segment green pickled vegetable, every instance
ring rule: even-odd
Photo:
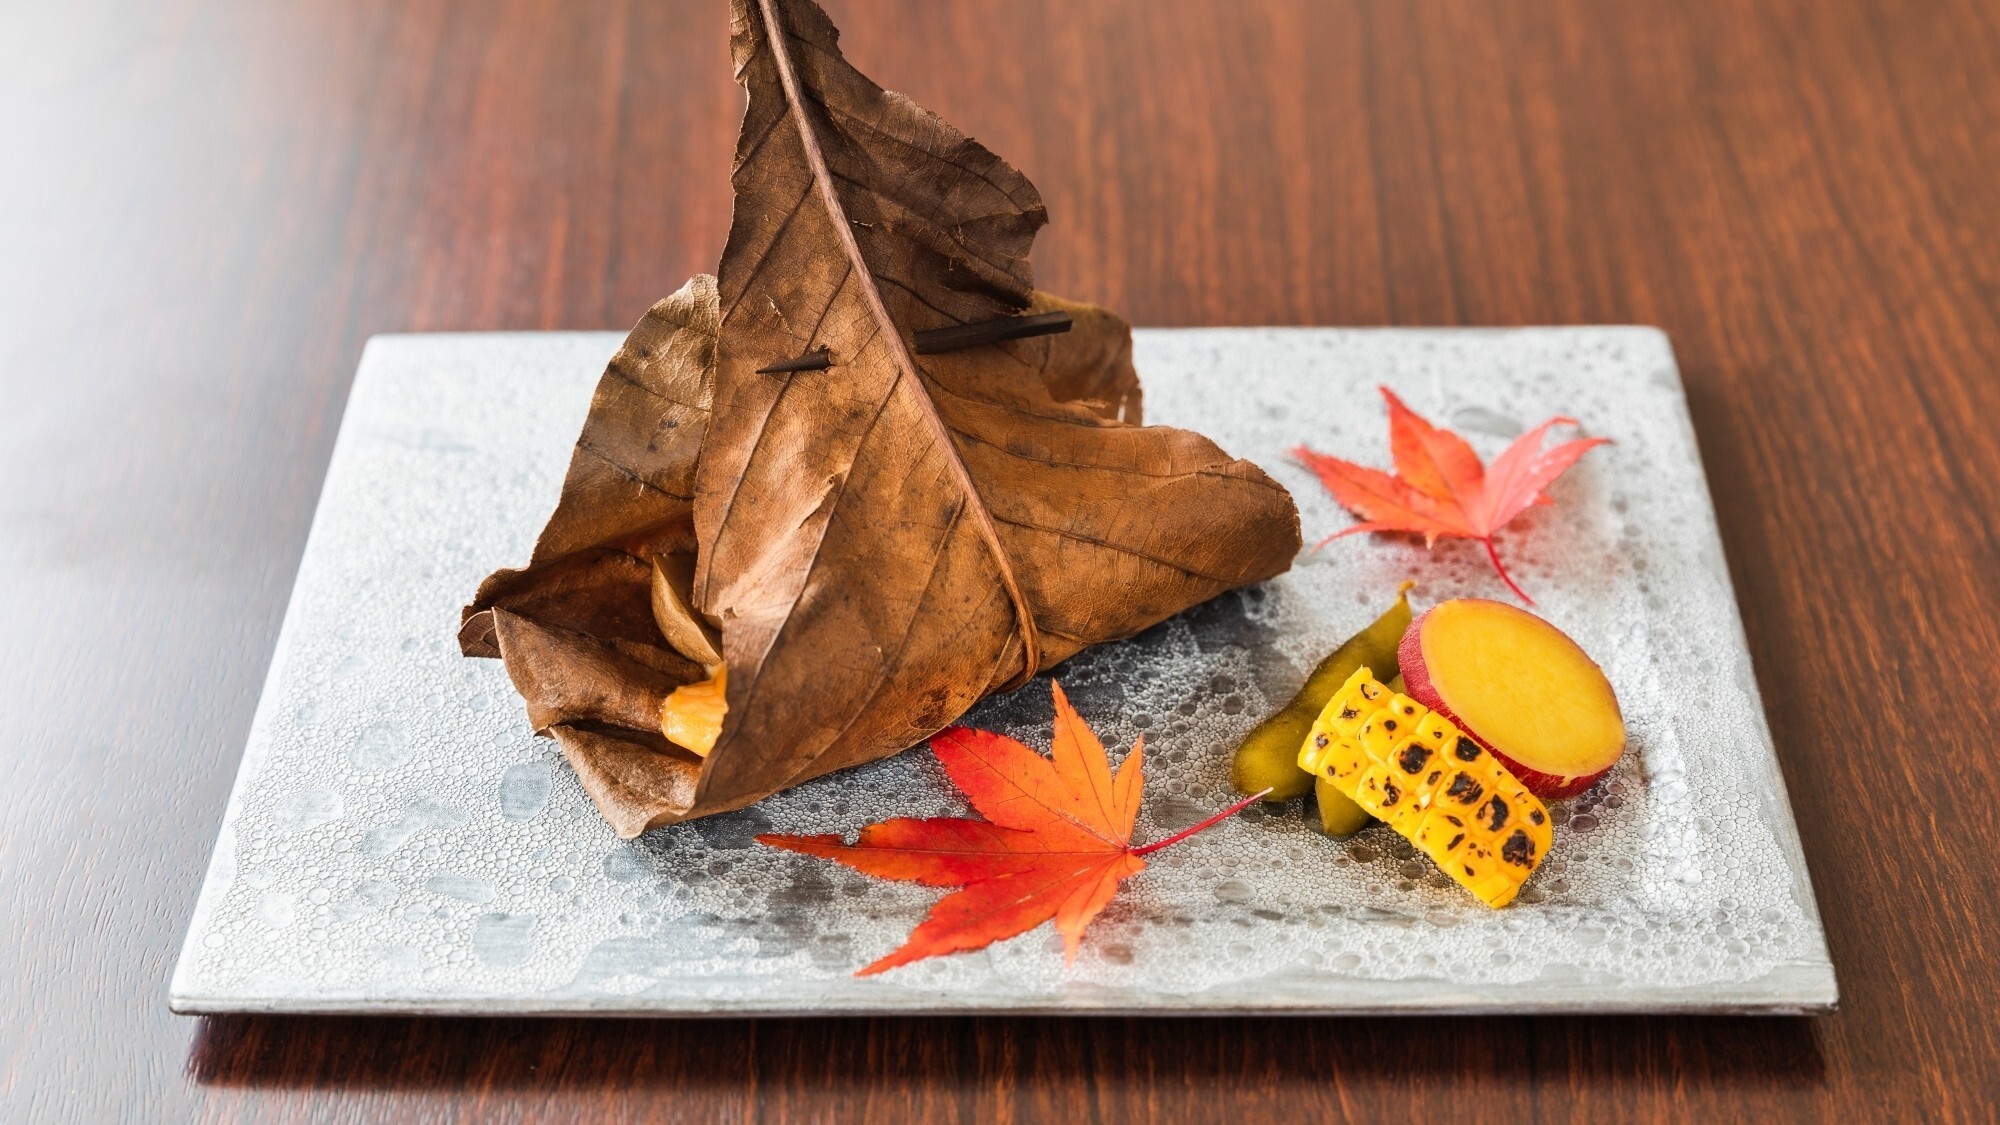
[[[1313,784],[1314,776],[1297,766],[1297,755],[1317,716],[1350,675],[1365,664],[1385,683],[1398,674],[1397,649],[1412,617],[1406,594],[1411,583],[1404,583],[1396,601],[1384,614],[1321,661],[1292,700],[1282,709],[1250,731],[1235,752],[1231,771],[1234,788],[1246,795],[1269,789],[1266,802],[1283,802],[1303,795]],[[1346,823],[1351,815],[1367,816],[1350,800],[1330,787],[1322,791],[1321,811],[1324,823]],[[1352,815],[1339,808],[1343,803],[1353,809]]]
[[[1370,814],[1325,778],[1314,777],[1314,786],[1318,807],[1317,819],[1319,829],[1323,834],[1333,837],[1347,837],[1358,832],[1373,820]]]

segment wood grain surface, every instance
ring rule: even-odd
[[[1053,218],[1034,259],[1044,288],[1114,306],[1140,325],[1657,323],[1678,348],[1755,659],[1843,986],[1842,1012],[1824,1020],[1049,1020],[657,1022],[175,1018],[164,994],[271,652],[356,357],[372,332],[447,329],[621,328],[720,252],[740,95],[729,79],[722,0],[161,0],[0,6],[0,714],[0,1120],[1017,1120],[1764,1120],[1989,1119],[2000,1082],[2000,867],[2000,625],[2000,10],[1984,0],[1682,0],[829,0],[854,62],[1004,152],[1040,186]]]

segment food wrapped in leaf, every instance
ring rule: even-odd
[[[1026,257],[1046,214],[1035,188],[1014,168],[906,98],[881,89],[842,60],[832,23],[810,0],[734,0],[731,50],[749,98],[733,174],[735,214],[717,278],[698,277],[649,311],[611,362],[595,396],[557,506],[525,569],[496,572],[467,608],[460,641],[468,655],[501,657],[536,729],[556,738],[607,819],[621,835],[740,807],[813,777],[899,752],[939,731],[986,694],[1012,688],[1090,644],[1129,636],[1218,593],[1284,572],[1301,545],[1297,511],[1282,485],[1193,432],[1144,425],[1127,324],[1112,314],[1036,292]],[[917,355],[918,333],[1067,312],[1071,330]]]

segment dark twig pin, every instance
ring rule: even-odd
[[[832,365],[829,348],[823,345],[796,358],[758,368],[757,374],[773,374],[825,370]]]
[[[960,350],[1012,340],[1068,332],[1072,327],[1072,316],[1065,312],[1053,312],[1026,316],[1010,317],[915,333],[914,349],[917,354],[932,354]]]
[[[935,354],[973,348],[1006,341],[1069,332],[1073,326],[1072,315],[1063,311],[1017,317],[1008,317],[916,333],[914,339],[914,349],[917,354]],[[828,369],[833,364],[828,348],[823,345],[803,355],[757,369],[758,374],[778,374]]]

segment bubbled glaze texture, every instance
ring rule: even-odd
[[[525,561],[616,333],[381,336],[366,351],[230,806],[172,990],[179,1010],[530,1012],[935,1011],[1824,1010],[1835,998],[1830,965],[1758,697],[1676,369],[1665,337],[1647,328],[1505,330],[1194,329],[1134,333],[1152,420],[1196,428],[1271,471],[1298,499],[1309,544],[1351,521],[1286,453],[1300,442],[1372,465],[1389,463],[1380,382],[1491,457],[1514,435],[1556,413],[1612,439],[1554,485],[1555,508],[1534,508],[1498,539],[1515,578],[1601,663],[1620,694],[1632,738],[1626,758],[1590,792],[1555,806],[1556,845],[1515,905],[1495,912],[1470,899],[1394,833],[1378,827],[1346,842],[1318,837],[1297,807],[1247,813],[1153,859],[1094,923],[1073,967],[1048,926],[990,948],[855,980],[852,971],[897,946],[941,892],[870,880],[829,863],[755,845],[760,831],[849,833],[886,816],[966,813],[925,749],[814,781],[743,810],[620,841],[601,820],[552,743],[532,737],[499,662],[460,658],[455,641],[459,605],[492,567]],[[1054,671],[1116,756],[1143,733],[1149,749],[1139,841],[1189,825],[1230,800],[1228,749],[1258,718],[1284,703],[1317,658],[1380,612],[1407,576],[1419,607],[1453,596],[1508,597],[1474,543],[1350,537],[1302,555],[1289,575],[1199,606],[1129,641],[1090,649]],[[964,720],[1046,748],[1051,713],[1046,680],[981,704]]]

